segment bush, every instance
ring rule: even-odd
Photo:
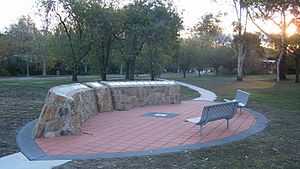
[[[0,76],[10,76],[10,74],[6,69],[2,68],[0,68]]]

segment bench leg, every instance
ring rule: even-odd
[[[204,125],[200,125],[200,135],[202,135],[202,132],[203,128],[202,130],[203,126]]]
[[[243,107],[239,107],[239,111],[241,114],[242,110]]]
[[[229,127],[229,119],[227,119],[227,130]]]

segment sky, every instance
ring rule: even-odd
[[[17,22],[18,18],[23,15],[28,15],[32,16],[37,12],[34,12],[35,0],[0,0],[0,30],[2,31],[11,24],[13,24]]]
[[[223,2],[224,0],[220,3],[215,3],[211,0],[174,0],[179,12],[182,12],[183,16],[184,24],[185,28],[189,28],[196,24],[202,16],[203,15],[210,12],[217,12],[221,10],[225,10],[229,13],[231,9],[231,5],[227,3],[227,4]],[[0,11],[0,30],[2,31],[6,29],[9,25],[17,22],[18,18],[23,15],[28,15],[32,16],[38,27],[41,25],[39,17],[36,16],[37,12],[35,0],[1,0]],[[232,21],[229,21],[231,17],[227,17],[228,22],[224,23],[226,31],[230,31],[230,25]]]
[[[200,20],[202,16],[208,13],[213,13],[224,12],[229,13],[222,19],[223,21],[222,25],[224,32],[228,34],[232,32],[232,28],[231,24],[235,19],[234,9],[231,0],[219,0],[217,3],[212,0],[173,0],[176,6],[177,6],[178,12],[182,13],[184,23],[184,27],[187,29],[192,27],[194,25]],[[41,19],[37,15],[37,10],[35,0],[0,0],[0,31],[4,31],[11,24],[16,23],[18,19],[23,15],[30,15],[35,22],[38,28],[41,27]],[[253,32],[257,31],[253,25],[250,25],[250,30]],[[266,25],[266,28],[275,31],[270,25]],[[185,36],[187,31],[183,31],[181,35]]]

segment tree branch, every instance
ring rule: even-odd
[[[55,12],[59,19],[61,24],[62,24],[65,31],[69,40],[70,47],[72,52],[72,56],[74,59],[75,54],[75,50],[74,50],[72,41],[72,37],[66,25],[64,20],[63,20],[61,15],[56,11],[57,12]]]
[[[255,21],[250,13],[248,9],[247,8],[247,12],[248,14],[250,19],[255,26],[263,33],[270,38],[272,38],[272,36],[259,26]]]
[[[270,16],[264,12],[259,6],[258,8],[259,12],[263,15],[263,17],[267,18],[273,22],[276,26],[281,27],[281,25],[275,21],[272,17],[268,17]]]

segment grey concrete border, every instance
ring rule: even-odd
[[[33,128],[34,130],[35,121],[29,123],[23,127],[17,135],[17,143],[22,152],[25,156],[31,160],[85,160],[89,159],[110,158],[138,157],[143,156],[164,154],[165,153],[172,153],[185,151],[189,150],[193,150],[206,149],[213,146],[217,146],[238,141],[239,141],[264,130],[267,126],[268,121],[266,117],[262,114],[252,110],[248,109],[246,110],[251,113],[256,119],[256,123],[254,124],[248,129],[242,132],[237,135],[227,137],[222,139],[200,144],[201,143],[195,144],[178,146],[169,148],[162,148],[153,150],[137,152],[108,153],[102,153],[83,155],[57,155],[55,156],[49,155],[42,151],[35,141],[32,136]]]

